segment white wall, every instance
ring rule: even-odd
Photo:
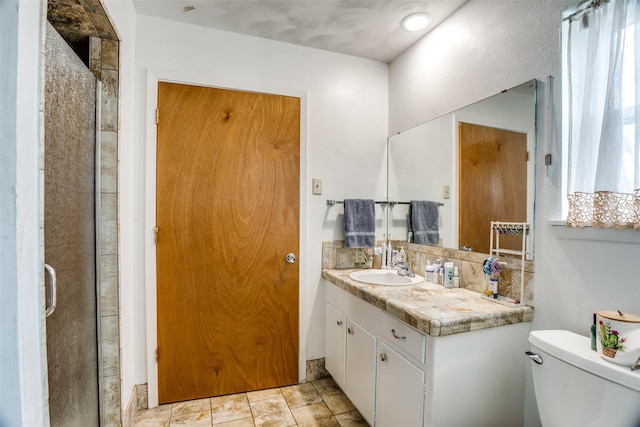
[[[302,335],[308,339],[302,350],[308,360],[324,356],[324,336],[323,291],[321,287],[321,244],[322,240],[343,239],[342,206],[326,207],[326,198],[342,200],[346,197],[381,198],[385,195],[385,149],[387,130],[388,80],[388,65],[377,62],[279,42],[171,22],[139,15],[136,28],[135,63],[135,130],[133,135],[123,133],[119,142],[121,159],[120,188],[129,185],[132,198],[121,194],[120,201],[121,224],[121,263],[129,255],[130,276],[121,272],[122,287],[135,286],[131,310],[122,313],[123,345],[134,345],[136,373],[123,372],[137,382],[145,382],[144,360],[147,353],[144,330],[140,325],[145,325],[145,282],[151,275],[144,270],[145,257],[152,253],[150,224],[145,223],[145,198],[152,201],[155,195],[143,193],[154,173],[144,161],[152,155],[146,146],[154,127],[147,127],[150,114],[147,90],[148,73],[154,76],[170,76],[171,80],[213,86],[278,93],[296,94],[302,97],[301,184],[301,321]],[[311,178],[323,178],[324,195],[311,196]],[[122,91],[122,103],[130,103],[133,92]],[[134,225],[129,236],[123,236],[125,223]]]
[[[43,182],[43,104],[40,96],[41,68],[43,61],[43,41],[44,3],[25,0],[0,1],[0,134],[0,385],[0,426],[39,426],[48,423],[46,404],[46,370],[43,301],[43,207],[41,193]]]
[[[548,221],[560,219],[563,194],[561,187],[560,130],[560,80],[561,76],[560,35],[561,12],[576,2],[572,0],[556,1],[494,1],[470,2],[390,65],[390,112],[389,127],[392,134],[534,78],[538,79],[536,178],[535,237],[535,314],[531,329],[566,329],[588,336],[593,311],[611,309],[640,313],[640,285],[637,279],[640,274],[640,233],[609,230],[568,230],[550,225]],[[525,426],[540,425],[530,374],[527,370]],[[544,163],[544,154],[552,152],[554,162],[547,173]],[[549,76],[553,76],[551,105],[547,95]],[[549,121],[547,115],[547,106],[552,107]],[[612,239],[632,242],[607,241]]]

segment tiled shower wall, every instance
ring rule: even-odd
[[[101,426],[121,426],[121,406],[119,311],[118,259],[117,152],[118,130],[119,60],[119,41],[91,36],[89,45],[90,49],[89,68],[101,82],[99,127],[98,132],[101,141],[99,169],[100,189],[100,209],[98,213],[100,258],[97,302],[98,306],[99,372],[100,402]]]
[[[450,261],[460,268],[460,287],[474,291],[481,292],[483,287],[483,281],[486,277],[482,269],[484,261],[488,258],[487,254],[450,249],[439,246],[428,246],[400,241],[391,241],[392,249],[398,249],[402,246],[407,254],[407,261],[412,271],[417,274],[424,275],[427,260],[439,259],[443,262]],[[344,269],[365,268],[366,258],[372,255],[374,249],[350,249],[344,247],[344,241],[324,241],[322,249],[322,269]],[[520,293],[521,259],[504,256],[500,260],[506,263],[500,276],[499,285],[499,294],[518,300],[522,299]],[[524,272],[524,302],[533,306],[534,297],[532,289],[534,266],[533,261],[525,261]],[[376,242],[377,247],[382,242]]]

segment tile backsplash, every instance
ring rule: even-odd
[[[460,287],[475,291],[481,292],[483,287],[483,280],[487,279],[482,269],[484,261],[488,258],[487,254],[450,249],[439,246],[428,246],[400,241],[391,241],[392,248],[398,249],[402,246],[407,254],[409,266],[414,273],[424,276],[427,260],[439,259],[443,262],[448,261],[459,267],[460,281]],[[529,305],[534,305],[534,297],[532,289],[534,266],[533,261],[525,261],[524,272],[524,298],[521,298],[520,291],[521,262],[519,258],[504,256],[499,259],[506,263],[500,276],[499,287],[499,294],[508,297],[524,301]],[[344,241],[324,241],[322,245],[322,269],[344,269],[365,268],[365,259],[373,254],[373,248],[364,248],[352,249],[344,247]],[[381,241],[375,244],[380,245]]]

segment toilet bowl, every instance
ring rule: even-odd
[[[602,359],[597,352],[591,350],[589,338],[562,330],[531,331],[529,338],[531,349],[527,354],[531,359],[534,387],[541,422],[544,427],[568,427],[603,426],[640,427],[640,370],[633,371],[626,367],[619,366]]]

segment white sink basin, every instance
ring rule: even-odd
[[[369,269],[367,270],[362,270],[350,273],[349,277],[354,280],[364,283],[376,285],[391,286],[401,286],[414,285],[422,282],[424,277],[417,275],[413,277],[402,276],[398,274],[396,270],[374,269]]]

